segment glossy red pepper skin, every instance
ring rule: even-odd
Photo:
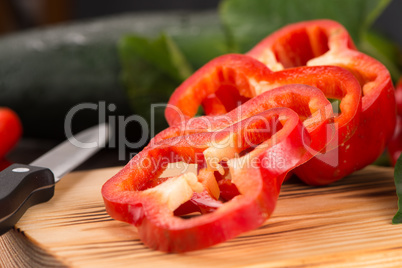
[[[276,108],[267,110],[255,111],[255,104],[248,102],[229,113],[222,121],[222,117],[199,117],[193,119],[192,128],[177,129],[178,127],[169,128],[155,137],[156,141],[137,155],[117,174],[103,186],[102,193],[108,213],[114,218],[136,225],[142,241],[149,247],[168,252],[182,252],[204,248],[225,241],[238,235],[243,232],[257,228],[269,217],[274,209],[281,185],[287,173],[313,156],[306,148],[313,148],[318,151],[327,144],[312,141],[309,133],[300,120],[298,114],[287,108]],[[224,203],[215,199],[205,188],[202,193],[195,193],[173,209],[169,209],[166,201],[154,194],[147,185],[150,180],[156,180],[166,166],[166,162],[183,161],[189,163],[197,163],[200,168],[198,178],[202,173],[213,176],[217,172],[211,163],[215,157],[217,163],[224,164],[226,172],[223,176],[230,176],[230,180],[238,192],[229,191],[233,195],[228,202]],[[304,91],[315,91],[317,102],[324,102],[314,115],[315,124],[311,125],[312,133],[317,133],[333,121],[333,113],[325,108],[329,103],[318,89],[297,85]],[[188,219],[183,219],[176,216],[193,211],[199,211],[206,214]],[[254,100],[263,103],[269,92],[261,95]],[[149,161],[154,160],[155,165],[145,165],[143,161]],[[231,146],[218,146],[229,141]],[[252,145],[259,145],[250,151]],[[158,161],[162,158],[166,161]],[[253,161],[254,165],[249,164]]]
[[[209,144],[213,132],[195,133],[191,138],[196,141],[198,146],[187,142],[185,136],[181,136],[163,140],[153,147],[149,147],[137,155],[115,176],[103,186],[102,191],[107,211],[115,219],[122,220],[135,225],[142,241],[149,247],[168,252],[181,252],[198,249],[210,246],[234,237],[245,231],[256,228],[262,224],[273,211],[284,175],[299,162],[304,153],[302,137],[309,138],[307,133],[302,134],[303,127],[296,113],[286,109],[268,111],[261,115],[269,122],[279,115],[287,117],[282,129],[275,136],[275,146],[271,144],[273,137],[265,137],[268,148],[260,150],[256,149],[252,153],[261,160],[271,151],[282,155],[282,152],[275,148],[280,147],[286,150],[286,156],[290,163],[280,168],[264,169],[263,164],[255,168],[242,167],[238,168],[234,165],[231,169],[231,179],[235,183],[241,194],[212,212],[201,216],[188,219],[183,219],[174,215],[174,210],[178,207],[170,208],[157,194],[148,192],[142,188],[147,181],[160,175],[164,168],[162,164],[146,166],[143,161],[151,159],[159,159],[163,158],[169,162],[182,161],[189,163],[196,163],[196,154],[212,148]],[[219,141],[226,138],[233,131],[225,129],[217,133]],[[239,128],[247,122],[243,122],[233,128]]]
[[[358,128],[352,137],[344,143],[340,143],[340,147],[312,160],[296,170],[297,175],[305,181],[311,180],[311,184],[324,185],[335,181],[370,164],[380,156],[391,137],[394,131],[396,120],[394,90],[389,72],[383,65],[374,59],[356,50],[351,38],[345,28],[337,22],[326,20],[318,20],[293,24],[279,30],[260,42],[247,54],[257,59],[267,65],[278,70],[297,66],[330,65],[340,66],[350,71],[359,81],[363,91],[362,104],[362,111]],[[332,160],[335,165],[328,165]]]
[[[22,132],[22,127],[21,123],[17,114],[10,109],[4,107],[0,107],[0,159],[4,157],[16,144],[21,136]]]
[[[224,115],[197,117],[186,120],[159,133],[152,139],[148,146],[152,146],[162,140],[174,137],[206,131],[216,131],[222,128],[228,124],[233,124],[235,119],[238,121],[253,116],[257,115],[262,112],[277,107],[286,107],[296,111],[299,117],[312,139],[312,143],[305,147],[310,154],[306,154],[304,162],[316,155],[322,150],[327,147],[338,146],[334,142],[334,133],[342,132],[344,121],[349,118],[349,125],[357,124],[356,120],[350,120],[348,113],[353,113],[353,110],[349,110],[344,114],[333,118],[332,106],[320,89],[310,86],[299,84],[290,84],[268,90],[251,99],[239,107],[231,111]],[[219,179],[220,175],[216,174],[221,195],[226,199],[230,200],[237,190],[226,178]],[[359,87],[355,83],[355,92],[359,93]],[[336,83],[332,83],[334,89],[341,90],[336,87]],[[317,69],[305,69],[305,71],[314,71]],[[327,119],[327,124],[321,124]],[[348,91],[353,92],[351,86]],[[345,85],[351,85],[349,82]],[[342,70],[347,74],[351,74]],[[350,93],[345,94],[350,96]],[[296,79],[297,75],[293,78]]]
[[[392,84],[387,70],[378,62],[356,50],[350,37],[344,28],[337,23],[325,19],[291,25],[282,29],[265,39],[246,55],[226,55],[211,61],[183,83],[173,94],[165,113],[167,120],[171,126],[156,136],[150,144],[102,187],[102,193],[107,211],[112,217],[135,225],[142,241],[151,248],[169,252],[181,252],[200,249],[220,243],[261,225],[272,213],[283,181],[289,172],[294,172],[307,183],[317,185],[328,184],[370,163],[380,154],[393,131],[395,123],[395,101]],[[167,178],[159,178],[168,163],[180,161],[198,165],[198,176],[188,174]],[[340,113],[334,116],[326,98],[340,99]],[[201,104],[209,116],[193,118]],[[185,219],[180,216],[199,211],[200,216]],[[257,160],[257,166],[247,166],[248,160]],[[233,146],[218,146],[227,142]],[[327,165],[335,160],[337,165]]]
[[[321,140],[321,144],[327,144],[328,140],[325,133],[326,129],[320,129],[316,126],[322,126],[322,120],[325,118],[332,118],[332,106],[323,93],[317,88],[310,86],[299,84],[289,84],[268,90],[249,100],[240,106],[223,115],[217,116],[204,116],[200,118],[190,118],[170,127],[156,135],[151,141],[148,146],[152,146],[164,139],[206,131],[215,131],[227,125],[247,118],[273,108],[283,107],[290,108],[296,111],[308,131],[315,141]],[[339,126],[338,121],[342,121],[345,115],[334,117],[334,122]],[[352,125],[358,123],[348,122]],[[350,111],[354,116],[353,111]]]
[[[180,85],[171,96],[165,111],[165,117],[170,126],[177,124],[187,119],[194,117],[197,112],[200,105],[210,101],[214,102],[214,108],[209,105],[211,109],[215,109],[215,113],[206,113],[210,115],[224,114],[235,108],[244,101],[256,96],[253,85],[251,81],[264,81],[265,77],[269,76],[271,71],[260,62],[250,57],[238,54],[231,55],[225,55],[214,59],[202,67]],[[220,93],[229,98],[217,99],[215,95]]]
[[[165,111],[165,116],[170,126],[172,126],[195,116],[201,104],[207,115],[215,115],[224,114],[251,98],[280,86],[291,84],[303,84],[320,88],[328,98],[342,99],[341,108],[342,113],[338,120],[342,127],[350,124],[348,133],[353,133],[353,129],[359,120],[360,101],[361,95],[360,87],[355,78],[347,71],[342,68],[331,66],[319,66],[289,69],[278,72],[273,72],[261,63],[246,55],[234,54],[229,54],[214,59],[197,71],[177,88],[172,95]],[[218,97],[225,92],[228,96],[236,92],[232,98]],[[344,133],[345,137],[351,135]]]
[[[214,114],[225,112],[236,106],[233,99],[221,97],[222,93],[218,94],[216,92],[226,91],[233,92],[237,91],[235,100],[239,100],[238,96],[242,96],[243,100],[251,96],[255,96],[274,89],[283,85],[294,84],[303,84],[313,86],[320,89],[328,98],[340,99],[340,113],[334,118],[337,125],[337,138],[328,146],[327,151],[338,147],[352,137],[359,123],[361,108],[361,88],[357,79],[348,71],[343,68],[335,66],[317,66],[294,68],[273,72],[256,60],[244,55],[231,54],[219,57],[208,63],[181,85],[172,95],[165,113],[168,122],[172,125],[178,124],[184,120],[193,117],[201,104],[206,112],[210,111]],[[272,96],[266,103],[272,103],[271,107],[288,107],[294,109],[300,114],[301,110],[296,107],[304,107],[300,99],[289,101],[290,98],[284,94],[280,96]],[[300,176],[307,184],[324,184],[319,176],[311,175],[307,176]],[[317,161],[321,162],[326,160],[321,158]]]
[[[401,77],[398,82],[396,86],[395,92],[395,96],[397,108],[397,118],[395,130],[393,135],[389,143],[387,148],[388,150],[388,154],[390,158],[391,162],[392,165],[395,166],[397,160],[401,154],[402,152],[402,77]]]

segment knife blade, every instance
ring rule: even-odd
[[[63,142],[28,165],[22,164],[14,164],[0,172],[0,235],[4,234],[14,226],[30,206],[49,201],[53,197],[55,185],[60,179],[64,175],[75,168],[102,148],[107,142],[109,138],[109,126],[105,123],[85,130]],[[77,142],[84,145],[91,143],[95,146],[77,146]]]

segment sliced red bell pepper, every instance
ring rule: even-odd
[[[292,84],[279,87],[266,91],[226,114],[219,116],[207,116],[188,119],[161,132],[152,139],[149,146],[156,144],[162,140],[178,136],[186,135],[206,131],[215,131],[227,125],[249,117],[254,116],[264,111],[272,108],[283,107],[290,108],[297,112],[304,125],[309,133],[313,137],[313,142],[319,144],[320,150],[330,143],[333,137],[327,134],[333,133],[331,129],[327,129],[328,125],[323,128],[322,120],[331,118],[332,110],[332,106],[323,93],[317,88],[300,84]],[[336,117],[331,127],[339,126],[346,116],[343,114]],[[353,124],[357,125],[357,123],[349,122],[351,129]],[[354,114],[350,117],[354,118]]]
[[[351,38],[345,28],[337,22],[326,20],[316,20],[293,24],[285,27],[272,34],[258,44],[247,54],[259,60],[271,68],[278,70],[307,65],[334,65],[343,67],[350,71],[359,81],[362,88],[362,111],[358,128],[352,137],[338,148],[312,160],[296,170],[297,175],[305,181],[310,181],[311,184],[328,184],[341,178],[372,163],[381,155],[387,143],[393,134],[396,120],[394,90],[389,72],[380,62],[356,50]]]
[[[157,135],[149,145],[103,186],[102,191],[107,211],[112,217],[135,225],[143,242],[151,248],[169,252],[180,252],[199,249],[219,243],[259,226],[268,218],[274,209],[281,185],[287,174],[294,169],[305,182],[312,184],[327,184],[361,167],[383,149],[395,123],[391,112],[396,106],[388,72],[381,64],[356,50],[350,37],[343,27],[332,21],[322,20],[297,24],[286,27],[264,40],[247,55],[226,55],[211,61],[187,80],[174,92],[165,113],[171,127]],[[168,164],[181,161],[199,166],[197,174],[189,173],[167,178],[159,178]],[[340,113],[334,117],[326,97],[340,99]],[[193,118],[201,104],[209,116]],[[338,153],[340,163],[334,166],[327,165]],[[380,117],[389,116],[392,121],[381,124]],[[364,143],[376,141],[380,140],[372,149]],[[179,217],[197,211],[201,216]],[[360,150],[368,155],[359,155]],[[333,139],[335,131],[338,137]],[[376,134],[372,129],[379,129]]]
[[[390,157],[391,163],[394,167],[396,163],[396,162],[401,154],[402,152],[402,78],[401,76],[396,86],[395,92],[395,96],[397,108],[397,118],[396,125],[393,136],[392,137],[389,143],[387,148],[388,150],[388,154]]]
[[[254,116],[239,116],[234,113],[228,114],[225,122],[211,117],[197,118],[195,125],[202,126],[202,121],[210,125],[209,131],[205,126],[192,131],[188,131],[181,136],[165,137],[138,154],[117,174],[102,186],[102,193],[108,213],[114,218],[136,225],[142,242],[152,248],[169,252],[180,252],[204,248],[227,240],[247,231],[258,227],[270,216],[275,206],[283,180],[288,172],[312,157],[306,148],[313,143],[308,132],[301,122],[297,113],[287,108],[275,108],[260,113],[249,111]],[[224,203],[211,193],[215,192],[210,185],[216,184],[216,171],[229,178],[238,192],[229,201]],[[187,173],[166,179],[158,178],[165,168],[166,164],[181,161],[192,164],[197,163],[200,168],[198,175]],[[332,114],[329,110],[327,116],[314,115],[321,120],[316,122],[314,129],[321,129],[331,122]],[[197,210],[203,215],[184,219],[177,216]],[[149,181],[154,181],[151,185],[156,187],[150,188]],[[235,110],[242,111],[241,106]],[[264,94],[259,99],[264,100]],[[164,133],[170,133],[168,128]]]
[[[261,112],[276,107],[285,107],[290,108],[297,112],[304,125],[312,138],[312,143],[308,149],[311,154],[315,155],[325,148],[331,148],[337,145],[338,139],[334,140],[333,135],[336,128],[338,134],[347,129],[351,130],[353,125],[357,126],[357,122],[354,118],[359,116],[354,114],[357,110],[351,111],[345,108],[346,112],[337,116],[332,124],[323,125],[321,120],[332,118],[332,108],[322,91],[317,88],[300,84],[291,84],[268,90],[247,102],[223,116],[211,116],[197,117],[186,120],[161,132],[152,139],[149,145],[150,147],[164,139],[205,131],[215,131],[222,128],[228,124],[233,124],[233,120],[241,120],[248,117],[256,115]],[[236,190],[228,179],[222,178],[218,182],[221,194],[231,197]],[[337,88],[334,78],[326,81],[332,84],[325,89],[335,89],[333,95],[350,95],[350,93],[340,93],[336,91],[347,90]],[[349,91],[359,93],[359,87],[356,81],[351,77],[355,83],[344,83],[350,86]],[[309,72],[323,69],[321,68],[305,68],[301,73],[303,78],[305,72]],[[334,68],[347,75],[351,76],[350,73],[342,69]],[[296,80],[298,76],[294,74],[293,79]],[[278,82],[282,76],[278,76]],[[327,71],[333,69],[331,66]],[[217,173],[216,177],[221,177]],[[213,126],[210,122],[214,122]],[[323,87],[323,85],[317,85]]]
[[[171,96],[167,107],[165,111],[165,116],[170,126],[177,124],[186,119],[194,117],[197,112],[200,105],[209,101],[208,97],[211,96],[211,100],[215,105],[209,105],[210,108],[216,110],[216,112],[208,115],[225,114],[243,102],[255,96],[254,87],[251,81],[263,81],[271,72],[264,64],[250,57],[244,55],[234,54],[222,56],[212,60],[201,68],[181,84],[174,92]],[[223,95],[222,99],[216,100],[216,95]]]
[[[355,77],[348,71],[343,68],[334,66],[318,66],[294,68],[276,72],[272,72],[258,61],[254,60],[247,56],[243,55],[232,54],[223,56],[213,60],[203,67],[181,85],[172,95],[165,113],[168,122],[172,125],[176,124],[194,116],[201,103],[205,111],[219,114],[227,111],[243,102],[245,98],[258,95],[262,93],[287,84],[301,84],[310,85],[318,88],[329,98],[340,99],[340,113],[335,118],[338,138],[334,139],[327,149],[336,148],[347,141],[354,133],[359,123],[361,107],[361,88]],[[297,99],[290,98],[282,91],[281,95],[267,98],[265,106],[276,107],[290,107],[300,113],[304,112],[296,107],[304,107],[301,98]],[[321,184],[321,177],[313,176],[301,176],[305,182],[311,184]],[[242,98],[220,98],[221,91],[230,92],[239,92],[234,96],[242,96]],[[233,104],[233,101],[241,101]]]

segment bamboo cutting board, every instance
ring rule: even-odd
[[[56,187],[55,196],[50,202],[38,205],[30,209],[18,223],[17,228],[0,237],[0,267],[61,267],[65,266],[78,267],[125,267],[129,266],[142,267],[189,267],[221,266],[284,267],[344,267],[349,264],[358,267],[402,267],[402,226],[392,225],[391,220],[397,209],[397,201],[393,179],[393,170],[389,168],[369,167],[330,186],[317,188],[307,186],[295,181],[284,184],[274,215],[261,228],[244,234],[235,239],[208,249],[182,254],[167,254],[150,250],[143,246],[133,226],[110,219],[105,211],[100,191],[102,184],[120,169],[112,168],[72,173],[65,177]]]

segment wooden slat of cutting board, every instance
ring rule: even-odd
[[[13,259],[9,256],[20,250],[28,256],[14,256],[30,262],[53,265],[66,265],[76,267],[100,267],[104,266],[123,267],[129,266],[178,267],[215,265],[219,266],[306,267],[343,267],[347,264],[352,264],[356,267],[402,267],[402,226],[392,225],[390,220],[397,209],[397,201],[393,179],[393,170],[389,168],[369,167],[330,186],[315,188],[294,181],[284,185],[274,215],[259,229],[246,233],[235,239],[208,249],[182,254],[167,254],[150,250],[143,246],[133,226],[110,219],[104,209],[100,189],[103,183],[120,169],[113,168],[68,174],[56,187],[55,196],[50,202],[32,207],[16,226],[21,233],[13,230],[0,238],[0,245],[2,252],[0,264],[7,265],[5,259]]]

